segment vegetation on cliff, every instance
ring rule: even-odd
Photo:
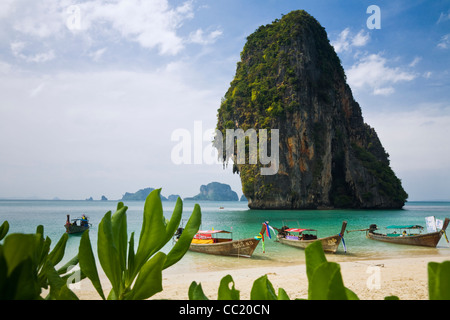
[[[332,207],[351,208],[401,208],[408,197],[390,166],[388,157],[374,129],[364,123],[359,104],[354,100],[339,59],[329,42],[325,29],[307,12],[301,10],[291,12],[270,24],[260,27],[248,37],[237,66],[236,74],[221,103],[218,113],[217,129],[226,137],[226,129],[280,129],[280,160],[278,173],[273,176],[260,176],[260,164],[235,164],[232,171],[240,174],[243,192],[251,208],[272,209],[284,209]],[[223,161],[229,161],[223,153]]]

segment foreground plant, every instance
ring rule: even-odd
[[[67,287],[68,278],[81,279],[81,277],[72,277],[75,272],[67,273],[70,268],[78,262],[77,257],[75,257],[62,267],[57,270],[54,268],[63,258],[68,237],[65,233],[50,252],[51,239],[47,236],[44,240],[44,227],[41,225],[38,226],[35,234],[28,234],[16,233],[8,235],[9,225],[6,220],[0,227],[0,240],[4,239],[3,245],[0,245],[0,300],[30,300],[43,299],[41,296],[43,288],[49,291],[44,299],[75,300],[79,298]]]
[[[309,286],[308,287],[308,299],[313,300],[357,300],[358,298],[352,291],[344,286],[340,270],[339,264],[327,261],[320,240],[308,246],[305,251],[306,261],[306,269]],[[277,293],[266,274],[254,281],[250,295],[250,300],[290,300],[285,290],[280,287]],[[240,292],[235,289],[235,284],[231,276],[228,275],[221,280],[218,292],[218,300],[240,300]],[[200,283],[192,282],[188,294],[190,300],[208,300],[203,291]],[[230,283],[232,286],[230,290]]]
[[[79,254],[81,272],[89,278],[102,299],[121,300],[140,300],[149,298],[162,290],[162,271],[179,261],[184,255],[188,249],[193,237],[198,231],[201,220],[201,208],[196,204],[189,220],[181,236],[168,254],[160,251],[167,242],[171,240],[181,221],[183,205],[181,199],[177,200],[171,219],[168,221],[164,218],[162,204],[160,197],[160,189],[151,192],[145,201],[142,226],[137,251],[134,248],[134,231],[128,241],[126,212],[128,208],[120,201],[115,213],[107,212],[98,227],[98,240],[97,245],[99,262],[105,274],[112,285],[112,289],[106,297],[103,291],[89,237],[89,232],[85,231],[80,241]]]
[[[327,261],[320,240],[308,246],[305,251],[306,263],[306,270],[308,281],[308,300],[359,300],[356,294],[352,291],[344,286],[339,264]],[[450,261],[446,261],[441,263],[430,262],[428,265],[428,274],[429,296],[429,300],[450,300]],[[251,290],[250,300],[290,300],[284,289],[278,288],[278,295],[266,275],[256,279]],[[221,280],[218,291],[218,300],[240,300],[240,291],[235,289],[235,284],[231,276],[227,275]],[[194,281],[191,283],[188,294],[189,300],[208,300],[202,289],[201,284]],[[387,296],[384,300],[399,300],[398,296]]]

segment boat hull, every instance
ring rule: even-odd
[[[68,226],[64,226],[66,227],[66,232],[69,234],[74,234],[81,233],[89,229],[89,226],[79,226],[72,225]]]
[[[378,233],[374,232],[367,232],[365,236],[369,239],[390,243],[406,245],[410,245],[430,247],[436,247],[441,238],[445,231],[440,230],[442,231],[430,233],[418,235],[408,236],[404,236],[390,237],[383,234]]]
[[[278,240],[280,243],[294,247],[304,249],[309,245],[314,242],[319,241],[322,243],[323,250],[326,252],[332,253],[336,253],[338,249],[339,245],[341,241],[341,237],[338,235],[334,235],[336,236],[333,236],[311,240],[293,240],[287,239],[283,237],[279,237]]]
[[[259,240],[252,238],[243,239],[223,242],[218,243],[204,244],[199,244],[191,243],[189,250],[195,252],[217,255],[228,256],[243,257],[250,258],[259,243]]]
[[[309,245],[317,241],[321,241],[324,252],[332,253],[336,253],[340,244],[345,231],[347,225],[347,221],[344,221],[341,228],[341,232],[339,234],[332,236],[322,238],[307,240],[295,240],[287,239],[282,235],[278,234],[277,238],[280,243],[294,247],[304,249]]]

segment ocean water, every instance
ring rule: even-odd
[[[202,229],[223,229],[232,231],[234,239],[253,237],[259,234],[263,221],[269,221],[269,225],[280,227],[287,224],[292,227],[297,227],[317,229],[319,238],[339,233],[344,220],[348,222],[347,230],[363,229],[374,223],[381,227],[396,224],[417,224],[425,226],[425,216],[435,216],[438,220],[450,216],[450,202],[410,202],[401,210],[306,210],[302,211],[250,210],[244,202],[206,202],[198,202],[202,211]],[[0,225],[6,219],[10,225],[10,232],[34,233],[38,225],[43,225],[45,236],[51,237],[53,246],[65,232],[64,224],[68,213],[73,219],[86,213],[92,224],[90,236],[94,251],[96,253],[97,235],[97,228],[105,213],[116,209],[117,201],[84,201],[0,200]],[[301,263],[305,261],[304,250],[290,247],[274,241],[276,237],[272,234],[272,239],[265,237],[265,253],[261,252],[263,245],[259,244],[251,258],[225,257],[188,252],[182,260],[170,268],[167,272],[190,272],[220,270],[261,266],[267,267]],[[354,260],[393,258],[409,256],[448,256],[450,261],[450,246],[443,236],[437,248],[432,248],[396,245],[365,239],[365,232],[346,232],[344,236],[347,251],[345,254],[342,242],[337,254],[327,254],[327,260],[339,262]],[[124,203],[128,207],[127,214],[128,234],[134,231],[136,249],[141,229],[144,201],[130,201]],[[80,239],[80,235],[70,235],[66,249],[66,253],[62,263],[67,261],[77,254]],[[192,212],[196,201],[183,201],[183,219],[185,223]],[[170,219],[175,202],[163,202],[164,216]],[[161,251],[169,252],[174,242],[170,241]]]

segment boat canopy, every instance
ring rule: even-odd
[[[392,226],[388,226],[385,228],[392,229],[423,229],[423,227],[419,225],[390,225]]]
[[[300,233],[304,231],[316,231],[318,230],[311,229],[307,229],[293,228],[289,228],[291,229],[287,229],[284,231],[291,232],[298,232]]]
[[[200,230],[196,233],[199,234],[209,234],[226,233],[231,233],[231,232],[223,230]]]

